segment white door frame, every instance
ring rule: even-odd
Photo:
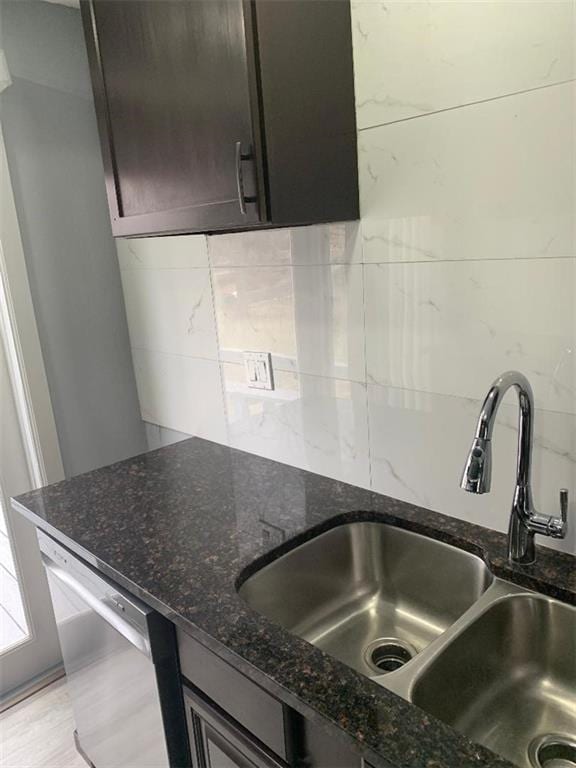
[[[33,526],[9,508],[8,497],[65,478],[30,291],[2,133],[0,128],[0,342],[3,346],[0,376],[3,422],[0,438],[0,477],[9,532],[13,546],[15,563],[23,595],[30,634],[29,638],[0,655],[0,700],[35,682],[61,664],[61,657],[48,588]]]
[[[64,472],[48,385],[28,279],[21,237],[12,190],[2,131],[0,126],[0,273],[3,277],[8,301],[8,310],[14,344],[14,364],[18,366],[21,380],[19,395],[22,407],[28,414],[22,419],[30,452],[35,453],[33,479],[35,487],[64,479]]]

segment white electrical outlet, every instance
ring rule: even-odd
[[[272,365],[271,354],[267,352],[258,352],[244,351],[243,355],[248,387],[269,390],[274,390],[273,370]]]

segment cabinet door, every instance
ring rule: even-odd
[[[251,225],[261,220],[263,185],[258,183],[261,164],[251,5],[249,0],[121,0],[81,0],[106,177],[107,190],[114,235],[204,230]]]
[[[202,694],[185,689],[185,697],[188,725],[194,768],[287,768],[286,764],[272,753],[221,710],[204,698]]]
[[[271,768],[274,764],[266,760],[250,749],[241,749],[226,738],[223,733],[216,730],[204,722],[203,729],[207,768]]]

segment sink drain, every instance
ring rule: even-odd
[[[568,736],[557,734],[549,734],[537,738],[531,744],[528,751],[531,764],[536,768],[576,768],[576,740]]]
[[[367,664],[378,673],[381,674],[392,672],[402,667],[415,656],[417,652],[415,648],[408,643],[397,638],[381,638],[370,643],[365,650],[364,655]]]

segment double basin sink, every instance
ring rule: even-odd
[[[293,549],[249,577],[240,588],[240,595],[253,609],[448,724],[522,768],[576,768],[576,609],[494,577],[481,558],[439,541],[383,523],[359,522],[339,525]]]

